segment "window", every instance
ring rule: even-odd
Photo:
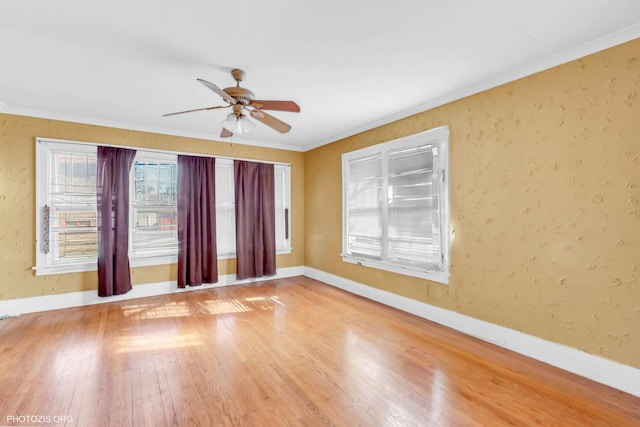
[[[177,234],[177,156],[169,154],[138,151],[133,166],[133,179],[129,180],[132,187],[131,195],[130,224],[131,230],[130,249],[131,261],[133,265],[142,265],[151,258],[155,264],[161,261],[160,257],[166,257],[163,261],[167,263],[177,262],[178,239]]]
[[[235,257],[236,248],[235,211],[235,189],[234,166],[232,159],[216,159],[216,225],[218,258],[224,258]],[[278,254],[291,253],[290,222],[290,165],[282,164],[275,164],[274,169],[275,193],[276,241],[276,250]]]
[[[92,144],[37,138],[36,143],[36,275],[97,270],[97,212],[96,189],[97,153],[96,145]],[[177,262],[178,241],[177,236],[177,154],[138,149],[131,171],[130,180],[130,214],[129,253],[132,266],[155,265]],[[235,204],[233,160],[217,158],[216,163],[216,219],[218,255],[221,259],[235,257]],[[290,222],[290,165],[275,164],[276,230],[276,249],[279,254],[291,253]]]
[[[37,244],[37,266],[46,266],[46,272],[52,273],[62,271],[82,271],[87,269],[96,268],[97,248],[97,220],[96,181],[97,159],[95,146],[80,146],[76,144],[52,143],[44,141],[38,144],[37,175],[37,196],[38,200],[37,227],[40,231]]]
[[[276,249],[277,253],[291,253],[290,225],[290,190],[291,186],[290,181],[290,165],[276,164],[274,170],[275,202],[275,216],[276,222],[275,226],[276,234]]]
[[[235,256],[236,248],[235,238],[236,234],[235,225],[235,198],[234,169],[233,160],[229,159],[216,159],[216,181],[215,185],[216,195],[216,238],[218,257],[223,258],[231,258]]]
[[[449,128],[445,126],[404,138],[343,154],[343,260],[349,262],[431,280],[448,283],[449,271],[449,203],[448,150]]]

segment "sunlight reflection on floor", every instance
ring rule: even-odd
[[[370,384],[376,384],[384,389],[389,398],[385,401],[384,416],[384,425],[397,425],[399,420],[415,419],[416,408],[411,405],[421,405],[428,408],[429,420],[425,425],[440,426],[447,411],[447,378],[446,373],[433,367],[429,370],[434,372],[430,382],[431,392],[427,395],[415,396],[412,402],[401,399],[395,399],[398,390],[406,390],[409,385],[406,381],[406,376],[397,373],[403,369],[400,365],[395,367],[390,355],[380,350],[380,346],[375,343],[375,337],[359,333],[356,328],[349,328],[345,335],[345,361],[347,370],[346,374],[354,377],[353,384],[362,384],[362,375],[369,379]],[[352,391],[355,394],[366,394],[367,390],[360,389]],[[423,422],[427,420],[419,420]]]
[[[147,303],[148,304],[141,304],[129,305],[122,311],[126,317],[138,319],[147,319],[168,318],[189,316],[191,313],[189,306],[187,302],[171,302],[160,305]]]
[[[199,306],[204,308],[209,314],[217,315],[224,314],[247,312],[252,311],[250,307],[237,300],[210,300],[199,303]]]
[[[115,353],[125,353],[137,351],[149,351],[163,349],[173,349],[203,345],[202,338],[192,334],[178,335],[159,335],[155,334],[152,335],[123,336],[117,339],[115,346]]]
[[[276,295],[269,297],[254,297],[231,299],[208,299],[198,302],[195,306],[187,302],[145,303],[129,304],[123,307],[124,316],[131,319],[140,320],[154,320],[166,318],[180,318],[197,315],[207,315],[220,316],[220,315],[272,310],[285,306]],[[137,351],[150,351],[162,349],[173,349],[203,345],[203,340],[196,334],[182,334],[176,332],[163,334],[153,333],[118,337],[115,345],[116,353],[125,353]],[[226,328],[230,325],[220,324]]]
[[[285,307],[276,295],[271,297],[253,297],[241,299],[211,299],[199,302],[197,306],[207,314],[216,315],[247,312],[262,310],[273,310],[276,306]],[[187,302],[171,302],[162,304],[144,303],[127,305],[124,309],[123,312],[126,317],[134,319],[149,319],[172,318],[183,317],[198,314]]]

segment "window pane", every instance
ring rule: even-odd
[[[159,203],[169,205],[176,201],[172,194],[172,187],[171,182],[159,182]]]
[[[49,197],[50,203],[50,247],[51,253],[50,264],[61,264],[95,260],[97,256],[97,240],[96,167],[96,155],[87,153],[52,152],[51,157]]]
[[[233,162],[225,161],[219,158],[216,162],[216,169],[215,173],[216,179],[215,185],[216,193],[216,240],[218,256],[228,256],[236,253],[235,207],[235,191]]]
[[[139,258],[170,255],[176,254],[178,246],[177,233],[177,199],[176,195],[177,181],[176,166],[177,160],[166,160],[162,161],[146,159],[144,155],[139,155],[135,162],[135,182],[134,186],[135,196],[132,212],[132,257]]]
[[[348,201],[348,253],[373,257],[380,257],[382,253],[382,211],[381,207],[382,181],[382,160],[380,156],[376,156],[353,160],[349,164]]]
[[[142,178],[136,178],[135,185],[135,201],[138,202],[144,202],[145,198],[146,190],[145,188],[146,184],[145,180]]]
[[[137,181],[143,179],[145,175],[145,165],[141,163],[139,163],[134,165],[135,176],[135,180]]]
[[[282,167],[274,167],[275,203],[275,223],[276,245],[276,250],[282,250],[287,248],[287,241],[285,231],[286,220],[285,217],[287,214],[286,208],[288,207],[286,203],[286,186],[287,182],[286,177],[286,170]]]
[[[223,206],[218,205],[216,208],[216,219],[217,223],[216,230],[216,241],[218,253],[219,256],[226,256],[235,254],[236,250],[235,215],[235,206],[231,205]]]
[[[422,264],[430,264],[437,263],[439,254],[439,246],[436,240],[434,246],[434,228],[433,218],[438,216],[437,184],[434,180],[432,147],[428,145],[391,151],[388,155],[388,187],[387,191],[388,221],[388,256],[390,260]]]
[[[151,181],[147,179],[146,184],[146,189],[144,195],[144,202],[148,204],[154,204],[158,199],[158,181]]]
[[[62,233],[56,233],[54,237],[55,245],[55,252],[54,254],[56,261],[65,261],[82,260],[90,257],[92,258],[97,256],[97,232],[64,232]]]
[[[159,180],[166,181],[170,181],[171,177],[172,165],[168,164],[160,164],[159,167]]]
[[[146,163],[146,179],[152,181],[157,181],[159,176],[158,169],[159,165],[156,163]]]

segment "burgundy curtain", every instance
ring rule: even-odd
[[[180,156],[178,158],[178,238],[179,242],[178,263],[178,287],[195,286],[204,283],[214,283],[218,281],[216,236],[215,185],[215,158],[194,156]]]
[[[120,148],[97,146],[97,176],[98,230],[98,294],[102,297],[123,294],[132,289],[130,273],[130,266],[128,254],[129,222],[129,172],[136,154],[135,150]]]
[[[235,183],[236,219],[237,279],[276,275],[275,227],[274,164],[268,164],[235,160],[234,165]]]

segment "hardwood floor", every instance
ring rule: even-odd
[[[516,425],[581,426],[640,426],[640,398],[603,386],[402,312],[359,297],[303,276],[251,285],[220,288],[25,315],[0,321],[0,425],[127,426],[131,425],[226,426],[307,426],[326,425],[349,426],[488,426]],[[26,416],[50,417],[44,424]]]

